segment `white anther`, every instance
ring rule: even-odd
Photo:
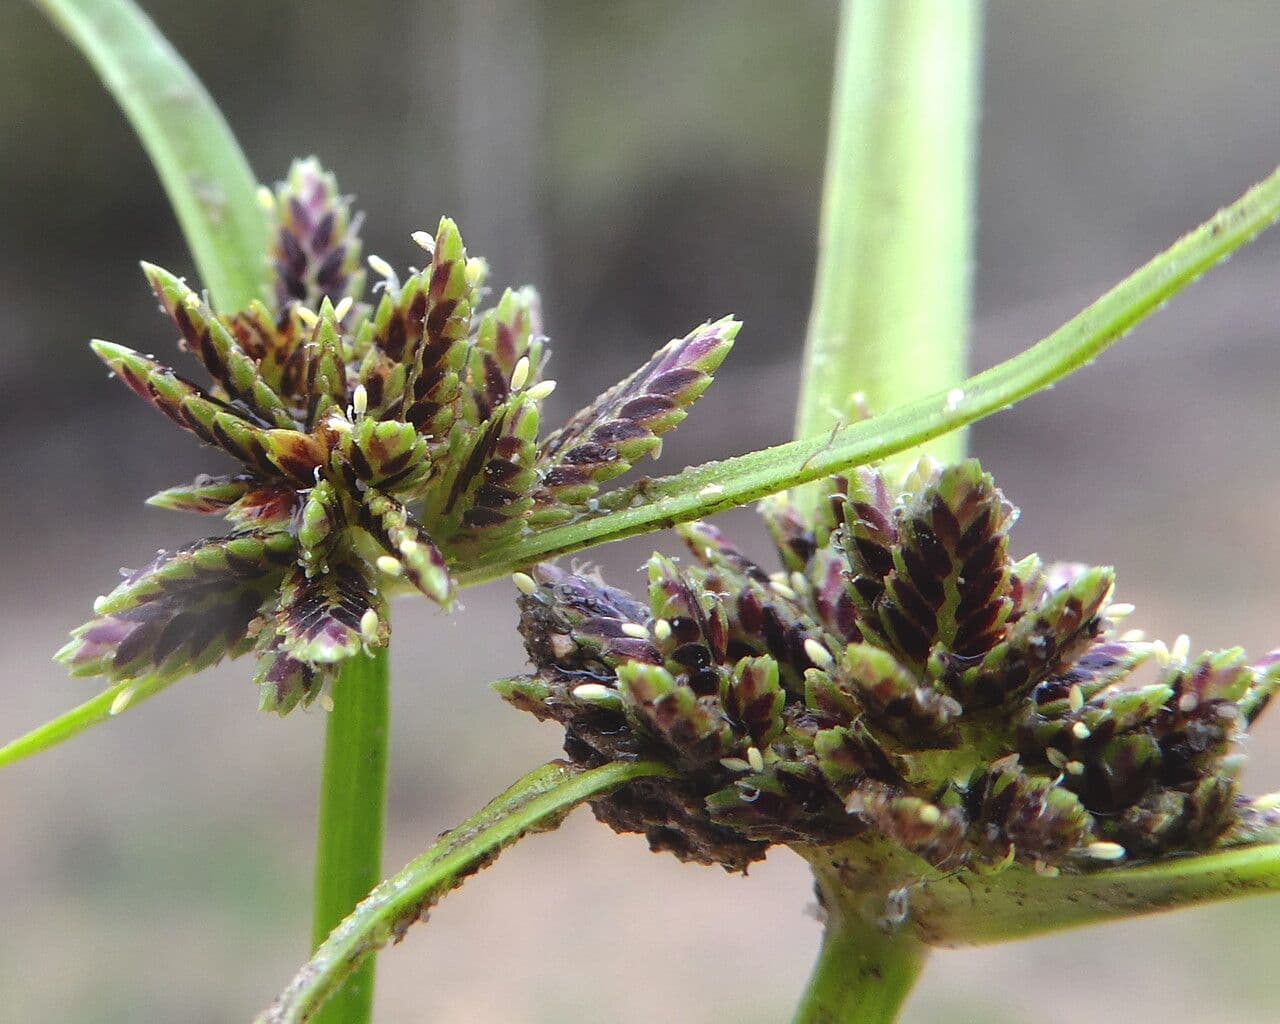
[[[1280,808],[1280,792],[1273,792],[1271,793],[1262,795],[1252,800],[1250,805],[1252,809],[1260,811],[1269,811]]]
[[[770,583],[770,589],[780,596],[789,600],[796,600],[798,594],[786,583],[775,580]]]
[[[108,600],[108,598],[104,595],[99,595],[94,599],[93,606],[93,610],[95,614],[102,614],[104,608]]]
[[[1071,731],[1073,736],[1077,739],[1082,741],[1088,739],[1092,734],[1088,726],[1083,721],[1078,721],[1073,724]]]
[[[635,623],[623,623],[620,628],[622,633],[626,636],[637,639],[642,639],[647,640],[649,636],[648,630],[645,627]]]
[[[367,411],[368,405],[368,394],[365,385],[358,383],[353,391],[352,400],[352,407],[355,417],[363,417]]]
[[[834,664],[834,658],[827,648],[813,638],[806,638],[803,645],[804,651],[811,661],[819,668],[827,668]]]
[[[340,322],[345,318],[354,306],[354,300],[352,296],[346,296],[337,303],[333,310],[333,316],[335,321]]]
[[[397,559],[388,555],[380,555],[375,561],[375,565],[379,570],[387,575],[395,577],[402,575],[404,567],[402,563]]]
[[[1185,633],[1178,636],[1170,650],[1170,658],[1172,662],[1185,663],[1189,655],[1191,642],[1190,637]]]
[[[556,387],[556,381],[552,380],[544,380],[533,386],[525,393],[528,398],[534,401],[540,401],[546,398],[553,393]]]
[[[330,713],[334,711],[335,705],[334,698],[329,693],[323,693],[316,699],[320,706],[325,712]]]
[[[293,308],[294,313],[298,320],[308,329],[314,329],[319,321],[318,316],[312,311],[301,305],[295,305]]]
[[[1085,770],[1085,765],[1081,762],[1077,760],[1071,760],[1066,762],[1065,769],[1067,773],[1076,776],[1080,776],[1084,774]]]
[[[529,359],[525,356],[521,356],[517,362],[512,372],[510,380],[510,386],[513,391],[519,391],[524,387],[528,380],[530,369]]]
[[[334,431],[344,434],[348,434],[352,431],[353,426],[348,416],[344,416],[339,410],[335,409],[330,412],[326,422],[327,427]]]
[[[672,635],[672,628],[670,622],[663,618],[658,618],[653,624],[653,633],[656,639],[660,641],[667,641]]]
[[[410,237],[414,242],[428,253],[434,256],[435,246],[435,237],[428,232],[423,230],[413,231]]]
[[[617,696],[615,691],[610,688],[598,683],[585,683],[577,686],[570,692],[575,699],[586,701],[592,701],[613,700]]]
[[[468,284],[473,288],[479,287],[487,279],[489,272],[488,261],[481,257],[469,257],[466,262],[464,269],[464,273]]]
[[[1074,684],[1070,687],[1069,694],[1069,706],[1073,712],[1078,712],[1083,708],[1085,701],[1082,689],[1078,684]]]
[[[1083,849],[1086,855],[1097,860],[1110,861],[1115,861],[1123,859],[1127,856],[1127,850],[1118,843],[1103,841],[1097,841],[1089,844]]]
[[[1195,693],[1187,692],[1180,696],[1178,702],[1178,709],[1183,713],[1191,713],[1197,708],[1199,701]]]
[[[1121,619],[1130,615],[1135,611],[1135,604],[1124,602],[1117,602],[1108,606],[1105,613],[1107,617],[1113,620]]]
[[[940,822],[942,815],[940,809],[936,806],[932,804],[926,804],[919,810],[919,818],[921,822],[927,826],[933,826]]]
[[[762,753],[755,745],[748,747],[747,754],[747,760],[751,769],[758,773],[763,771],[765,767],[764,759]]]
[[[109,715],[114,716],[126,710],[134,698],[136,691],[135,687],[126,687],[119,692],[113,699],[109,708]]]
[[[377,612],[371,608],[365,611],[361,618],[360,625],[360,631],[363,639],[369,642],[375,641],[378,637],[378,629],[380,624],[380,620]]]
[[[396,272],[389,262],[376,254],[372,254],[367,257],[367,264],[377,274],[389,280],[397,280]]]
[[[512,582],[519,591],[527,596],[531,596],[537,593],[538,588],[536,583],[532,577],[528,574],[523,572],[514,572],[511,577]]]
[[[273,192],[266,185],[260,185],[256,192],[257,201],[264,211],[270,213],[274,213],[276,204]]]

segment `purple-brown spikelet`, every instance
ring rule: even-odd
[[[535,673],[498,684],[512,704],[565,726],[567,753],[584,765],[633,756],[667,760],[679,774],[595,802],[596,813],[616,829],[646,832],[653,847],[739,870],[776,842],[809,848],[875,835],[945,871],[1020,862],[1048,874],[1123,857],[1146,858],[1243,840],[1279,823],[1269,800],[1254,804],[1239,794],[1237,742],[1280,684],[1280,656],[1251,663],[1238,648],[1189,658],[1182,642],[1173,651],[1119,634],[1116,622],[1132,609],[1111,604],[1112,570],[1009,557],[1009,531],[1017,514],[975,461],[941,468],[925,460],[901,483],[871,470],[822,484],[829,499],[809,522],[783,498],[765,503],[766,518],[786,571],[770,575],[707,523],[680,529],[695,562],[686,567],[656,554],[650,562],[648,607],[594,578],[543,566],[521,581],[520,624]],[[1137,686],[1133,673],[1154,661],[1156,680]]]
[[[377,256],[368,261],[384,279],[365,301],[358,214],[315,160],[303,160],[264,202],[273,215],[271,300],[222,314],[174,274],[144,263],[145,276],[184,348],[212,380],[203,388],[152,357],[100,340],[92,349],[127,386],[180,427],[240,462],[240,471],[166,489],[149,500],[158,507],[225,517],[233,533],[158,558],[99,601],[92,619],[57,656],[78,675],[104,675],[116,682],[147,677],[171,679],[255,648],[263,706],[282,712],[318,698],[345,658],[388,642],[387,593],[414,589],[447,608],[455,596],[450,568],[533,526],[581,515],[600,484],[660,449],[660,436],[681,421],[729,350],[739,324],[728,319],[706,324],[660,350],[643,368],[540,443],[540,406],[555,384],[541,378],[548,357],[537,294],[530,288],[505,291],[493,308],[481,309],[487,265],[468,255],[456,225],[445,217],[434,236],[413,235],[429,255],[426,265],[401,277]]]
[[[731,347],[740,325],[729,317],[700,327],[685,337],[671,341],[638,370],[583,409],[544,441],[539,454],[547,469],[537,495],[545,509],[535,514],[538,519],[555,518],[558,502],[582,503],[592,497],[603,483],[626,472],[642,457],[657,457],[661,450],[661,435],[674,428],[687,414],[687,408],[703,393]]]
[[[270,256],[274,277],[276,307],[283,310],[296,301],[315,310],[326,296],[335,304],[349,295],[358,297],[362,291],[361,246],[359,235],[362,216],[352,212],[349,199],[341,195],[333,175],[324,171],[315,158],[294,162],[286,180],[275,188],[273,203],[277,221]]]

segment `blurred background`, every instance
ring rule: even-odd
[[[836,15],[834,0],[457,1],[416,3],[255,0],[166,0],[153,13],[220,102],[262,179],[280,177],[293,155],[319,154],[368,213],[366,249],[403,264],[415,256],[408,232],[455,214],[471,251],[489,257],[496,283],[540,285],[554,345],[552,423],[694,323],[732,311],[746,320],[734,357],[664,456],[664,471],[787,438],[809,294]],[[120,719],[0,776],[0,1018],[35,1022],[248,1021],[286,981],[307,951],[313,818],[324,713],[260,716],[244,662],[183,683]],[[119,113],[78,57],[27,4],[6,3],[0,53],[0,738],[7,739],[89,697],[97,683],[68,680],[48,658],[124,566],[200,534],[204,523],[142,507],[143,498],[216,462],[111,382],[84,344],[96,335],[162,354],[172,342],[135,267],[141,257],[189,273],[189,258],[150,168]],[[1027,346],[1277,164],[1280,6],[1267,2],[994,3],[988,9],[973,367],[982,368]],[[1166,638],[1189,631],[1197,648],[1240,643],[1258,654],[1280,641],[1277,414],[1280,236],[1269,236],[1173,303],[1092,368],[973,431],[973,446],[1023,513],[1014,549],[1116,565],[1137,625]],[[639,837],[617,837],[580,811],[561,832],[522,845],[452,898],[380,962],[379,1021],[773,1023],[787,1018],[820,938],[801,861],[781,850],[744,879],[650,855]],[[1264,899],[992,949],[938,954],[909,1006],[907,1022],[1274,1021],[1280,1011],[1271,965],[1280,901]],[[397,609],[388,867],[393,870],[533,764],[557,755],[557,733],[502,705],[485,683],[523,665],[509,585],[467,591],[465,612],[450,618],[412,601]],[[1248,783],[1257,791],[1280,788],[1280,720],[1270,720],[1255,739]],[[592,553],[610,579],[626,586],[655,541],[648,538]],[[762,532],[747,512],[724,518],[752,550],[763,552]]]

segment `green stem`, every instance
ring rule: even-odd
[[[842,6],[814,289],[796,421],[796,438],[812,438],[859,417],[859,401],[876,410],[896,410],[926,395],[949,391],[964,377],[971,297],[975,142],[980,79],[981,2],[971,0],[848,0]],[[908,931],[882,927],[845,903],[841,887],[816,874],[827,915],[822,948],[796,1015],[796,1024],[875,1024],[894,1021],[924,965],[927,948]],[[957,429],[933,440],[930,453],[947,462],[963,458],[966,435]],[[812,487],[795,495],[802,507],[820,498]],[[942,413],[964,401],[964,391],[943,401]]]
[[[333,690],[334,707],[328,718],[319,813],[314,895],[313,948],[319,948],[331,932],[373,888],[382,876],[381,861],[385,802],[389,678],[387,650],[347,661]],[[327,1024],[359,1024],[372,1018],[375,959],[371,956],[346,980],[317,1019]]]
[[[257,181],[222,114],[199,80],[143,11],[129,0],[34,0],[88,60],[125,113],[153,163],[180,224],[202,280],[218,309],[237,311],[262,294],[266,282],[267,221],[257,199]]]
[[[857,414],[850,395],[861,391],[871,409],[881,411],[958,384],[964,373],[970,312],[975,144],[980,78],[981,4],[972,0],[864,0],[844,6],[839,40],[814,289],[795,436],[816,435]],[[937,457],[951,461],[963,455],[963,433],[954,432],[928,446]]]
[[[906,929],[883,928],[860,917],[856,911],[844,905],[840,891],[821,890],[825,916],[823,944],[792,1024],[891,1024],[897,1017],[925,964],[928,950]]]
[[[555,828],[574,807],[634,780],[673,775],[672,768],[657,762],[614,762],[588,771],[557,761],[532,771],[466,821],[445,835],[430,849],[373,889],[325,940],[284,991],[257,1020],[257,1024],[300,1024],[313,1020],[318,1009],[326,1004],[324,1021],[333,1003],[325,1004],[339,985],[387,943],[398,940],[413,922],[424,919],[435,904],[470,875],[491,863],[503,849],[530,833]]]

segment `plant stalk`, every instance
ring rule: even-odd
[[[346,661],[333,690],[334,707],[328,716],[318,822],[312,950],[319,948],[332,931],[380,881],[384,819],[389,708],[389,666],[387,649]],[[314,1020],[326,1024],[365,1024],[372,1016],[375,961],[370,955],[333,995]]]
[[[129,0],[35,0],[37,5],[87,59],[124,112],[152,162],[177,217],[197,267],[198,274],[218,310],[237,311],[263,295],[267,276],[268,223],[257,199],[257,182],[223,115],[198,78],[144,12]]]
[[[971,304],[975,151],[979,96],[982,9],[980,0],[847,0],[842,4],[814,287],[796,421],[798,440],[833,431],[870,411],[883,413],[931,394],[948,391],[943,415],[957,411],[965,395],[951,390],[964,378]],[[906,930],[883,929],[843,901],[841,890],[824,885],[821,873],[817,877],[827,915],[821,951],[795,1016],[795,1024],[875,1024],[894,1021],[923,968],[927,948]],[[946,462],[964,456],[965,431],[959,430],[935,438],[925,450]],[[821,497],[809,486],[794,494],[803,511]]]
[[[841,16],[814,289],[796,424],[797,438],[820,434],[859,416],[859,392],[872,412],[883,412],[917,398],[954,387],[964,376],[971,290],[975,141],[978,114],[982,15],[979,0],[846,0]],[[925,449],[946,462],[963,455],[964,434],[957,431],[930,443]]]
[[[637,779],[673,776],[673,768],[657,761],[617,761],[586,770],[557,760],[529,772],[473,816],[441,837],[431,848],[377,886],[327,938],[271,1006],[257,1018],[256,1024],[302,1024],[319,1019],[314,1014],[346,978],[389,942],[398,941],[415,921],[425,920],[432,907],[465,879],[493,862],[502,850],[534,832],[553,830],[577,806]]]
[[[894,929],[864,920],[854,909],[845,906],[837,892],[823,891],[825,927],[821,948],[803,998],[794,1017],[793,1024],[890,1024],[895,1021],[925,964],[928,949],[906,929]]]

